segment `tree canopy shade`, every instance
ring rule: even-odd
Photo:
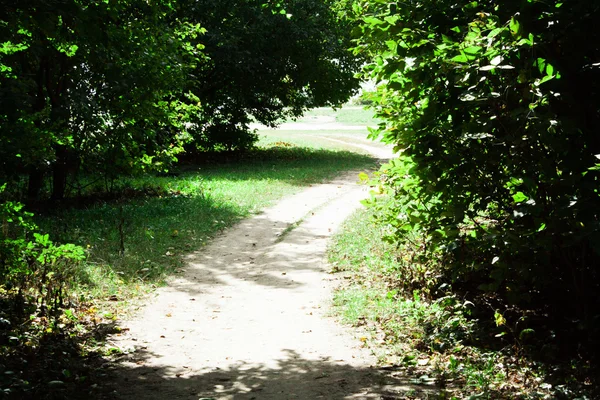
[[[443,259],[443,272],[455,287],[479,291],[523,309],[543,310],[564,329],[583,333],[577,338],[592,346],[600,330],[600,212],[600,134],[600,56],[599,3],[587,1],[428,1],[384,2],[367,0],[354,5],[363,25],[357,31],[356,53],[371,57],[363,76],[379,81],[376,110],[383,123],[373,133],[403,152],[401,158],[385,167],[386,183],[396,199],[387,220],[394,230],[393,239],[403,238],[409,232],[421,232],[426,238],[426,249]],[[520,312],[519,328],[527,328],[527,318]]]
[[[0,27],[4,45],[0,86],[2,170],[4,175],[29,173],[29,198],[36,198],[42,185],[44,175],[50,171],[53,176],[53,197],[59,199],[64,195],[67,173],[83,164],[89,172],[103,173],[140,168],[171,158],[181,146],[182,134],[172,130],[180,125],[182,102],[178,99],[182,93],[188,70],[203,57],[198,48],[191,48],[187,39],[203,32],[200,27],[166,18],[172,6],[171,1],[155,2],[151,5],[144,1],[22,1],[8,7],[8,19]]]
[[[64,196],[68,175],[82,168],[88,175],[112,177],[119,173],[150,168],[160,168],[172,161],[187,142],[203,150],[245,148],[255,141],[248,127],[251,118],[271,125],[285,116],[298,115],[309,106],[340,104],[352,94],[358,83],[353,74],[358,66],[357,58],[348,52],[349,36],[348,23],[332,1],[300,0],[274,4],[258,1],[240,1],[232,5],[217,1],[67,0],[36,0],[16,2],[1,0],[3,12],[0,22],[0,177],[6,181],[28,175],[28,198],[38,198],[47,176],[52,175],[52,198],[59,199]]]
[[[358,80],[353,77],[360,66],[359,59],[348,51],[350,44],[350,22],[336,8],[336,2],[329,0],[296,0],[268,3],[261,0],[240,0],[233,4],[212,0],[198,0],[184,8],[187,18],[207,28],[207,34],[198,39],[206,46],[205,51],[211,62],[196,68],[188,85],[201,101],[205,112],[198,115],[194,134],[195,144],[203,147],[224,146],[230,148],[244,147],[252,138],[246,125],[253,119],[267,125],[273,125],[282,118],[301,115],[307,108],[322,106],[339,106],[358,88]]]

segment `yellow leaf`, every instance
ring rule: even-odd
[[[506,319],[504,318],[502,314],[497,311],[496,311],[494,315],[495,320],[496,324],[498,327],[506,324]]]

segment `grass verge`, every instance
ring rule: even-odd
[[[530,358],[524,348],[516,342],[501,348],[488,346],[485,338],[493,336],[498,331],[486,328],[491,325],[484,321],[478,321],[472,311],[474,307],[473,303],[463,301],[448,288],[445,296],[436,296],[434,300],[427,293],[416,290],[408,281],[417,277],[426,278],[427,271],[416,271],[412,278],[407,271],[411,268],[420,268],[419,263],[413,263],[406,250],[399,253],[397,243],[388,243],[381,240],[386,228],[377,224],[372,217],[376,211],[369,209],[359,211],[348,220],[334,239],[328,253],[333,272],[346,275],[346,284],[337,291],[334,298],[334,311],[344,322],[363,329],[367,333],[361,339],[374,353],[381,364],[399,371],[411,378],[413,384],[437,388],[439,399],[593,399],[592,389],[568,374],[556,374],[557,366],[539,363]],[[432,398],[431,394],[421,397],[412,389],[403,394],[409,399]]]

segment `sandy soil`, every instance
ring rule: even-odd
[[[136,350],[116,360],[113,398],[122,399],[392,399],[407,388],[401,381],[378,369],[372,356],[352,333],[329,316],[328,309],[337,278],[330,274],[324,258],[328,240],[347,216],[360,206],[359,201],[368,195],[366,187],[357,184],[357,171],[347,173],[328,183],[312,186],[226,231],[207,246],[188,257],[188,265],[184,273],[156,292],[136,317],[121,324],[128,331],[110,339],[119,348]],[[391,157],[390,149],[367,148],[381,158]],[[367,144],[357,144],[365,151]]]

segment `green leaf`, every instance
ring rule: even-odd
[[[524,194],[524,193],[520,191],[513,195],[513,199],[515,203],[520,203],[529,199],[529,197]]]
[[[451,61],[462,63],[465,63],[469,61],[469,59],[466,54],[462,54],[457,56],[456,56],[451,59]]]
[[[498,311],[495,311],[494,315],[494,319],[496,324],[498,327],[502,326],[506,324],[506,320],[504,316]]]
[[[373,25],[381,25],[385,23],[384,21],[375,17],[369,16],[367,18],[366,16],[363,20],[366,24]]]
[[[537,87],[538,86],[555,78],[553,77],[555,76],[546,76],[537,82],[536,83]]]
[[[480,46],[472,46],[465,48],[463,51],[469,55],[477,55],[482,49],[482,47]]]
[[[446,35],[442,35],[442,39],[443,43],[447,44],[451,44],[450,45],[455,43],[454,41],[447,36]]]
[[[386,41],[386,44],[393,54],[396,55],[397,53],[398,44],[397,42],[393,40],[388,40],[390,41]]]
[[[503,28],[495,28],[489,33],[487,37],[489,38],[493,38],[503,31],[505,29]]]
[[[477,54],[481,51],[482,47],[478,46],[472,46],[465,49],[461,49],[461,54],[456,56],[451,59],[451,61],[462,63],[466,63],[477,59]]]
[[[520,22],[513,18],[511,18],[509,26],[510,29],[512,34],[516,37],[519,33],[521,27],[520,26]]]
[[[538,69],[541,74],[545,74],[544,73],[546,69],[546,60],[542,58],[537,58],[537,59],[534,64]]]

